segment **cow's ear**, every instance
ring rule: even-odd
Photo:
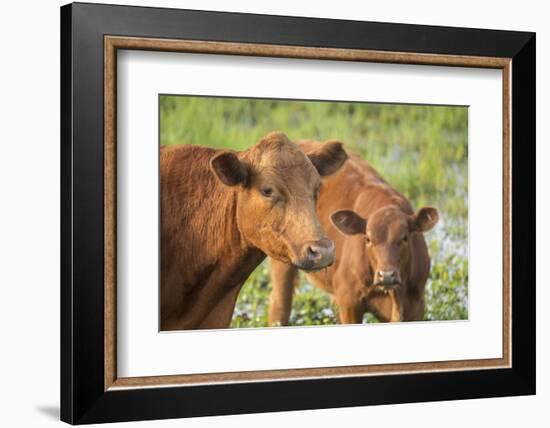
[[[242,185],[246,184],[248,177],[248,169],[245,163],[239,160],[235,154],[231,152],[221,152],[212,158],[210,162],[210,168],[221,182],[229,186]]]
[[[341,232],[346,235],[366,234],[366,225],[367,221],[362,217],[353,211],[349,210],[341,210],[333,213],[330,218],[333,225]]]
[[[411,231],[416,232],[424,232],[428,231],[433,228],[439,219],[439,215],[437,209],[430,207],[423,207],[416,212],[410,219],[410,225]]]
[[[349,157],[343,147],[342,143],[338,141],[327,141],[316,150],[313,152],[307,154],[309,158],[321,176],[327,176],[337,171]]]

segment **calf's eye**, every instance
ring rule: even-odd
[[[408,236],[404,236],[402,241],[405,245],[408,241]]]
[[[266,197],[270,197],[273,196],[273,189],[268,187],[264,188],[262,188],[261,191],[262,195]]]

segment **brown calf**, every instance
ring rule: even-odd
[[[192,145],[181,145],[162,148],[160,157],[161,189],[161,330],[204,328],[221,328],[229,325],[238,293],[245,280],[266,255],[301,269],[312,270],[324,268],[333,262],[334,252],[333,242],[326,238],[316,216],[315,205],[322,176],[335,172],[348,158],[340,143],[331,141],[306,155],[282,133],[270,133],[260,140],[258,144],[242,152],[223,151]]]
[[[425,241],[422,233],[432,228],[438,220],[437,209],[426,207],[414,213],[407,199],[390,186],[368,163],[357,156],[352,156],[336,174],[323,181],[317,208],[317,214],[327,234],[335,243],[335,263],[325,271],[307,274],[312,283],[331,294],[339,310],[339,318],[342,323],[361,323],[365,312],[371,312],[381,321],[397,321],[422,320],[424,311],[424,290],[430,268],[430,261]],[[279,261],[271,260],[273,286],[269,311],[269,321],[271,325],[287,325],[291,311],[293,288],[297,275],[297,269]],[[321,145],[317,141],[304,141],[298,143],[306,153],[314,151]]]

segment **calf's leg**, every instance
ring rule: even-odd
[[[270,326],[284,326],[288,325],[291,311],[294,287],[298,277],[298,269],[292,266],[282,262],[270,259],[272,285],[272,289],[269,306],[268,321]]]
[[[339,319],[341,324],[361,324],[363,320],[363,316],[364,312],[363,308],[359,305],[355,304],[355,305],[338,305],[339,311]]]
[[[339,320],[341,324],[361,324],[363,320],[363,316],[366,309],[360,294],[354,292],[346,287],[342,287],[335,291],[334,299],[338,308]]]
[[[375,315],[380,322],[398,322],[403,321],[402,308],[400,296],[396,292],[395,290],[391,290],[387,294],[382,292],[372,292],[367,299],[367,310]]]

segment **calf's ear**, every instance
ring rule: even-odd
[[[334,173],[341,167],[348,158],[347,154],[343,147],[342,143],[338,141],[327,141],[318,149],[308,154],[309,158],[321,176],[326,176]]]
[[[333,225],[341,232],[346,235],[366,234],[366,225],[367,221],[359,215],[353,211],[349,210],[341,210],[333,213],[330,218]]]
[[[439,219],[439,215],[437,209],[430,207],[423,207],[416,212],[410,219],[410,225],[411,231],[422,232],[428,231],[433,228]]]
[[[245,163],[241,162],[235,154],[231,152],[221,152],[212,158],[210,162],[210,168],[218,179],[223,183],[228,186],[242,185],[246,184],[248,177],[248,169]]]

